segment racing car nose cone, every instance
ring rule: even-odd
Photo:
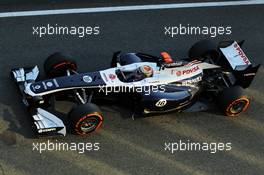
[[[84,75],[86,76],[82,76],[84,77],[82,78],[84,82],[89,83],[93,82],[92,81],[92,77],[91,77],[87,75]]]

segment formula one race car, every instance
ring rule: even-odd
[[[236,116],[247,110],[250,102],[243,89],[249,87],[260,65],[254,66],[241,49],[243,42],[229,41],[225,41],[221,42],[217,45],[208,40],[202,40],[192,46],[189,52],[189,58],[174,61],[168,53],[162,52],[160,57],[150,55],[142,53],[124,53],[118,52],[114,53],[111,64],[111,68],[104,70],[94,72],[82,73],[77,73],[77,67],[76,62],[60,53],[56,53],[47,58],[44,64],[44,69],[49,79],[41,80],[37,80],[39,71],[37,66],[29,68],[16,68],[11,71],[12,78],[17,84],[23,96],[23,101],[31,114],[37,135],[41,136],[66,135],[66,128],[64,122],[57,116],[51,112],[55,102],[59,100],[67,100],[75,103],[75,105],[69,113],[69,120],[75,133],[80,135],[84,135],[93,132],[101,126],[103,119],[102,114],[98,106],[94,104],[97,99],[121,99],[124,103],[132,102],[131,108],[133,112],[133,117],[143,116],[149,114],[161,113],[173,111],[184,111],[188,112],[193,111],[201,111],[210,109],[214,103],[226,116]]]

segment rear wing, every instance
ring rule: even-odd
[[[252,63],[249,59],[244,52],[241,47],[244,42],[245,41],[238,43],[235,41],[230,41],[228,45],[222,46],[224,45],[219,44],[219,49],[223,56],[227,61],[232,70],[233,73],[236,79],[235,84],[245,88],[249,87],[255,76],[260,66],[260,64],[256,65],[252,64]]]
[[[236,41],[234,41],[231,45],[221,48],[220,46],[220,51],[221,51],[228,61],[233,70],[244,70],[249,66],[252,64],[246,55],[243,51],[242,49]]]

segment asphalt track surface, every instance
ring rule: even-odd
[[[232,34],[227,36],[218,36],[212,40],[218,41],[225,39],[246,40],[244,50],[254,63],[263,63],[264,56],[263,49],[264,38],[263,5],[253,5],[251,6],[214,7],[206,8],[158,10],[102,13],[10,18],[0,18],[0,71],[0,170],[0,174],[6,175],[13,174],[112,174],[203,174],[207,175],[218,174],[262,174],[264,170],[264,126],[263,122],[264,106],[263,82],[264,74],[263,66],[261,67],[252,85],[246,92],[252,97],[252,102],[248,111],[237,118],[230,118],[223,116],[218,112],[176,113],[171,114],[131,120],[128,111],[113,105],[102,106],[105,120],[103,126],[98,132],[86,137],[80,137],[69,133],[65,138],[58,138],[57,142],[100,142],[100,150],[80,154],[75,151],[46,151],[41,154],[36,151],[32,151],[32,143],[47,142],[47,139],[34,139],[32,133],[28,115],[22,104],[16,88],[9,78],[9,69],[16,67],[39,64],[41,70],[45,57],[56,51],[68,52],[78,61],[80,72],[93,71],[109,67],[109,63],[113,52],[118,50],[129,51],[140,51],[156,55],[161,51],[167,51],[176,58],[187,57],[187,51],[191,44],[197,41],[209,37],[200,35],[179,36],[172,38],[164,36],[164,25],[176,26],[180,23],[202,26],[232,26]],[[53,24],[82,26],[83,25],[98,25],[101,29],[100,35],[83,38],[72,36],[51,36],[40,38],[32,34],[32,26],[39,26],[49,24]],[[213,154],[209,152],[195,151],[177,151],[172,154],[164,150],[164,142],[177,142],[180,140],[194,142],[232,142],[232,151],[224,151]],[[59,105],[60,110],[65,108]],[[56,142],[55,138],[50,140]]]

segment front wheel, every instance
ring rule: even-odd
[[[68,75],[67,74],[67,70],[72,70],[76,71],[77,69],[77,65],[75,61],[69,58],[63,54],[58,52],[51,55],[45,60],[44,65],[44,70],[47,76],[51,78],[62,76]]]
[[[235,86],[233,87],[224,89],[222,93],[218,96],[218,103],[220,107],[227,116],[231,116],[232,117],[237,116],[248,109],[250,102],[249,98],[246,96],[243,90],[240,86]]]
[[[85,104],[79,105],[73,109],[70,113],[70,118],[73,129],[76,134],[81,135],[86,135],[100,128],[101,125],[103,121],[103,118],[100,110],[98,106],[94,104],[90,103]]]

